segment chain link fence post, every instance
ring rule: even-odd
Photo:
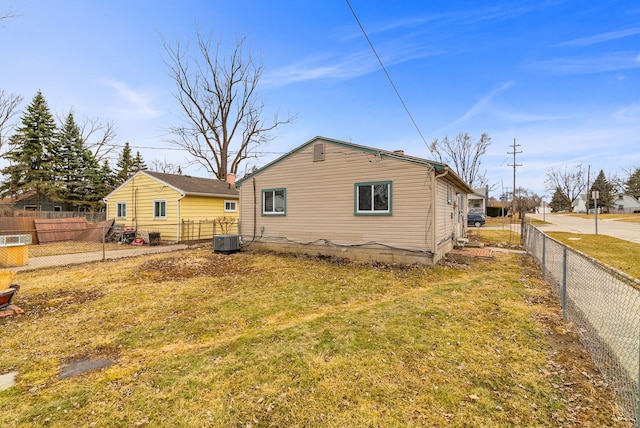
[[[562,279],[562,316],[565,321],[567,319],[566,315],[567,307],[567,248],[563,246]]]
[[[542,275],[542,279],[545,280],[546,272],[546,236],[542,234],[542,248],[541,261]]]

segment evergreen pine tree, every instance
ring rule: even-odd
[[[148,169],[148,168],[141,155],[139,151],[137,151],[136,154],[135,158],[133,159],[132,170],[133,173],[140,171],[143,171]]]
[[[64,201],[71,209],[84,205],[84,201],[86,196],[86,168],[84,156],[85,149],[80,130],[76,122],[72,113],[69,113],[58,135],[56,153],[56,166],[55,171],[58,178],[60,196],[60,200]]]
[[[56,129],[55,121],[41,92],[39,91],[27,107],[21,121],[22,125],[10,139],[12,149],[3,157],[11,163],[0,171],[7,179],[0,188],[0,193],[4,196],[11,196],[35,191],[39,206],[44,195],[48,195],[51,199],[58,199],[58,189],[54,165]]]
[[[640,199],[640,167],[638,167],[629,177],[625,184],[625,192],[630,195],[637,199]]]
[[[117,172],[115,178],[115,184],[119,185],[123,183],[131,177],[135,171],[132,171],[134,162],[131,152],[131,150],[129,142],[126,142],[116,164],[117,168]]]
[[[106,158],[100,168],[99,175],[100,179],[103,184],[105,188],[104,192],[105,196],[116,188],[116,179],[115,174],[111,168],[108,160]]]
[[[614,201],[613,186],[606,178],[602,169],[590,189],[589,208],[594,208],[596,201],[593,200],[592,195],[594,191],[598,191],[599,194],[597,202],[598,207],[602,208],[602,212],[609,212],[614,206]]]
[[[92,152],[88,149],[85,149],[83,153],[83,170],[84,174],[83,185],[83,193],[82,198],[83,204],[89,207],[93,211],[97,210],[103,206],[102,200],[108,193],[106,184],[102,174],[102,168]]]
[[[559,212],[569,210],[569,203],[564,195],[558,187],[554,193],[550,205],[554,212]]]

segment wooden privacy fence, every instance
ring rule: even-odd
[[[12,209],[14,210],[0,210],[0,219],[13,218],[20,218],[57,219],[80,218],[84,218],[91,223],[98,223],[106,220],[106,211],[98,212],[87,212],[65,211],[33,211]]]

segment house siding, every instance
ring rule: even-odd
[[[180,219],[186,221],[209,222],[225,217],[229,219],[233,219],[234,224],[229,226],[226,230],[222,230],[220,226],[216,224],[215,232],[218,234],[225,233],[234,234],[238,233],[239,204],[237,199],[229,198],[216,198],[212,201],[212,197],[196,196],[187,196],[180,202]],[[237,201],[236,212],[224,212],[224,205],[226,200]]]
[[[238,218],[238,212],[224,212],[224,200],[238,200],[232,196],[226,197],[196,196],[192,195],[183,196],[181,192],[145,174],[137,174],[124,184],[109,195],[107,199],[107,212],[108,218],[114,218],[116,223],[122,224],[126,227],[136,227],[139,235],[144,236],[149,232],[159,232],[162,240],[170,242],[186,239],[207,239],[213,236],[213,221],[222,216]],[[160,200],[166,201],[166,216],[162,218],[154,218],[154,202]],[[127,202],[127,218],[116,217],[117,202]],[[198,223],[187,226],[182,226],[185,221]],[[237,227],[228,233],[237,232]],[[204,221],[205,225],[199,224]]]
[[[446,235],[451,235],[451,231],[439,231],[437,237],[433,232],[434,211],[432,206],[434,171],[426,166],[386,156],[380,156],[339,145],[325,143],[324,160],[314,162],[314,145],[310,144],[244,182],[240,188],[241,216],[241,233],[245,242],[254,241],[254,219],[257,240],[296,244],[318,243],[341,246],[361,246],[367,244],[384,248],[393,247],[400,251],[435,252],[434,236],[439,239]],[[371,182],[391,182],[392,215],[356,215],[354,211],[354,184]],[[262,189],[286,189],[286,211],[284,215],[261,215]],[[253,180],[255,180],[255,203],[254,205]],[[441,221],[447,213],[440,213]],[[441,198],[442,186],[438,186]],[[453,223],[450,218],[447,226]]]

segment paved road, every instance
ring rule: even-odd
[[[541,220],[544,220],[550,224],[535,226],[544,232],[553,231],[569,232],[579,234],[595,234],[596,223],[593,215],[588,219],[583,218],[571,215],[555,214],[528,214],[528,216]],[[610,219],[603,220],[599,217],[597,222],[598,234],[606,235],[636,243],[640,243],[640,223],[633,223]]]

